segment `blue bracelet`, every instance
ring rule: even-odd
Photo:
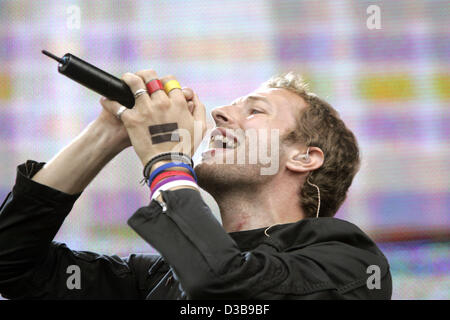
[[[197,183],[197,178],[195,173],[192,167],[186,164],[182,163],[178,163],[170,162],[159,167],[153,171],[148,180],[148,185],[150,186],[153,179],[160,173],[164,170],[173,167],[182,167],[187,169],[190,170],[190,171],[194,178]]]

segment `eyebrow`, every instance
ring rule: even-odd
[[[244,100],[244,102],[249,100],[258,101],[262,101],[266,103],[270,106],[272,106],[268,99],[265,97],[257,95],[249,95],[251,96],[247,96]],[[237,101],[236,101],[232,103],[232,105],[236,105],[237,103]]]

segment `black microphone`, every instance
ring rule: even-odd
[[[64,75],[107,98],[118,102],[124,106],[131,109],[134,106],[135,102],[134,96],[127,84],[123,81],[83,60],[69,53],[65,54],[62,58],[56,56],[45,50],[42,50],[42,53],[59,62],[58,69],[59,73]]]

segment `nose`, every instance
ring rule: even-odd
[[[224,107],[219,107],[215,108],[212,112],[212,116],[217,126],[220,126],[225,124],[228,125],[234,122],[229,109],[230,106],[222,106]]]

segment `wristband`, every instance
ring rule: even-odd
[[[195,188],[198,190],[199,190],[197,184],[191,181],[185,180],[177,180],[179,181],[175,181],[169,182],[163,185],[156,190],[155,191],[151,196],[151,200],[152,200],[158,197],[161,192],[161,191],[165,191],[171,188],[179,186],[190,186]]]
[[[191,176],[191,178],[176,176],[173,177],[165,179],[157,184],[155,186],[153,190],[152,188],[151,194],[151,196],[154,192],[167,183],[169,183],[175,181],[190,181],[194,183],[196,182],[194,180]]]
[[[194,165],[193,160],[187,155],[180,152],[169,152],[165,153],[162,153],[155,156],[153,158],[148,161],[144,168],[143,173],[145,181],[148,182],[151,169],[156,162],[164,160],[177,160],[183,163],[190,164],[192,168]]]
[[[165,171],[167,172],[163,172],[154,178],[152,182],[151,181],[150,189],[153,190],[155,185],[157,184],[165,178],[173,176],[183,176],[194,179],[193,178],[192,175],[183,171]]]
[[[176,167],[182,167],[188,169],[192,174],[192,175],[197,183],[197,178],[195,173],[192,167],[186,164],[182,163],[178,163],[170,162],[159,167],[153,171],[153,172],[148,179],[149,183],[160,173],[164,170],[169,168]]]

